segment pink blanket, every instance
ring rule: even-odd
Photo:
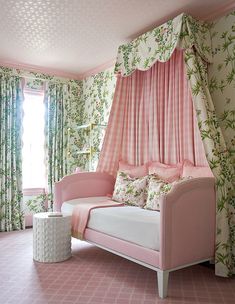
[[[89,219],[90,211],[93,209],[97,208],[112,207],[117,207],[122,206],[125,204],[115,202],[113,201],[109,198],[108,198],[102,202],[96,203],[98,202],[90,202],[82,203],[76,206],[73,211],[72,216],[72,236],[76,238],[78,238],[82,240],[84,239],[84,233]]]

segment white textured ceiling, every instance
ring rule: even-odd
[[[183,11],[199,18],[205,18],[232,1],[220,0],[99,0],[0,0],[0,62],[8,62],[51,69],[80,75],[115,58],[118,46],[161,23]]]

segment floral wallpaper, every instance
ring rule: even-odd
[[[74,137],[73,145],[71,145],[71,156],[76,162],[76,166],[85,171],[95,171],[98,162],[99,152],[100,152],[111,107],[116,83],[116,77],[114,74],[114,67],[113,67],[94,75],[86,78],[82,81],[81,88],[81,92],[77,107],[79,110],[79,115],[75,121],[77,124],[76,129],[70,130]]]
[[[210,90],[212,97],[222,130],[229,152],[234,168],[235,166],[235,10],[227,15],[219,19],[213,23],[212,32],[212,41],[214,60],[209,70]]]

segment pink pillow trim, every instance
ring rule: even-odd
[[[182,168],[182,163],[172,164],[165,164],[160,162],[154,161],[150,162],[149,161],[148,167],[154,167],[169,168]]]
[[[131,165],[123,161],[120,161],[119,164],[119,171],[125,172],[126,173],[132,177],[136,177],[136,178],[140,177],[144,177],[144,176],[148,175],[148,173],[147,166],[145,165],[137,166]]]
[[[151,162],[149,165],[149,174],[154,174],[158,175],[160,179],[164,180],[166,182],[172,182],[178,180],[180,177],[182,169],[182,165],[183,164],[179,163],[175,165],[169,165],[158,162]]]
[[[214,176],[209,166],[194,166],[189,160],[185,160],[183,166],[183,168],[182,177],[186,177],[191,176],[195,178],[200,177],[214,177]]]

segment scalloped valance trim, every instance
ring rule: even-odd
[[[144,71],[149,69],[157,61],[164,62],[168,61],[175,49],[176,48],[186,49],[194,47],[203,59],[208,63],[212,62],[212,54],[210,28],[211,23],[197,20],[190,16],[183,13],[173,19],[143,34],[132,41],[119,47],[115,67],[115,73],[124,76],[128,76],[136,70],[140,70]]]

